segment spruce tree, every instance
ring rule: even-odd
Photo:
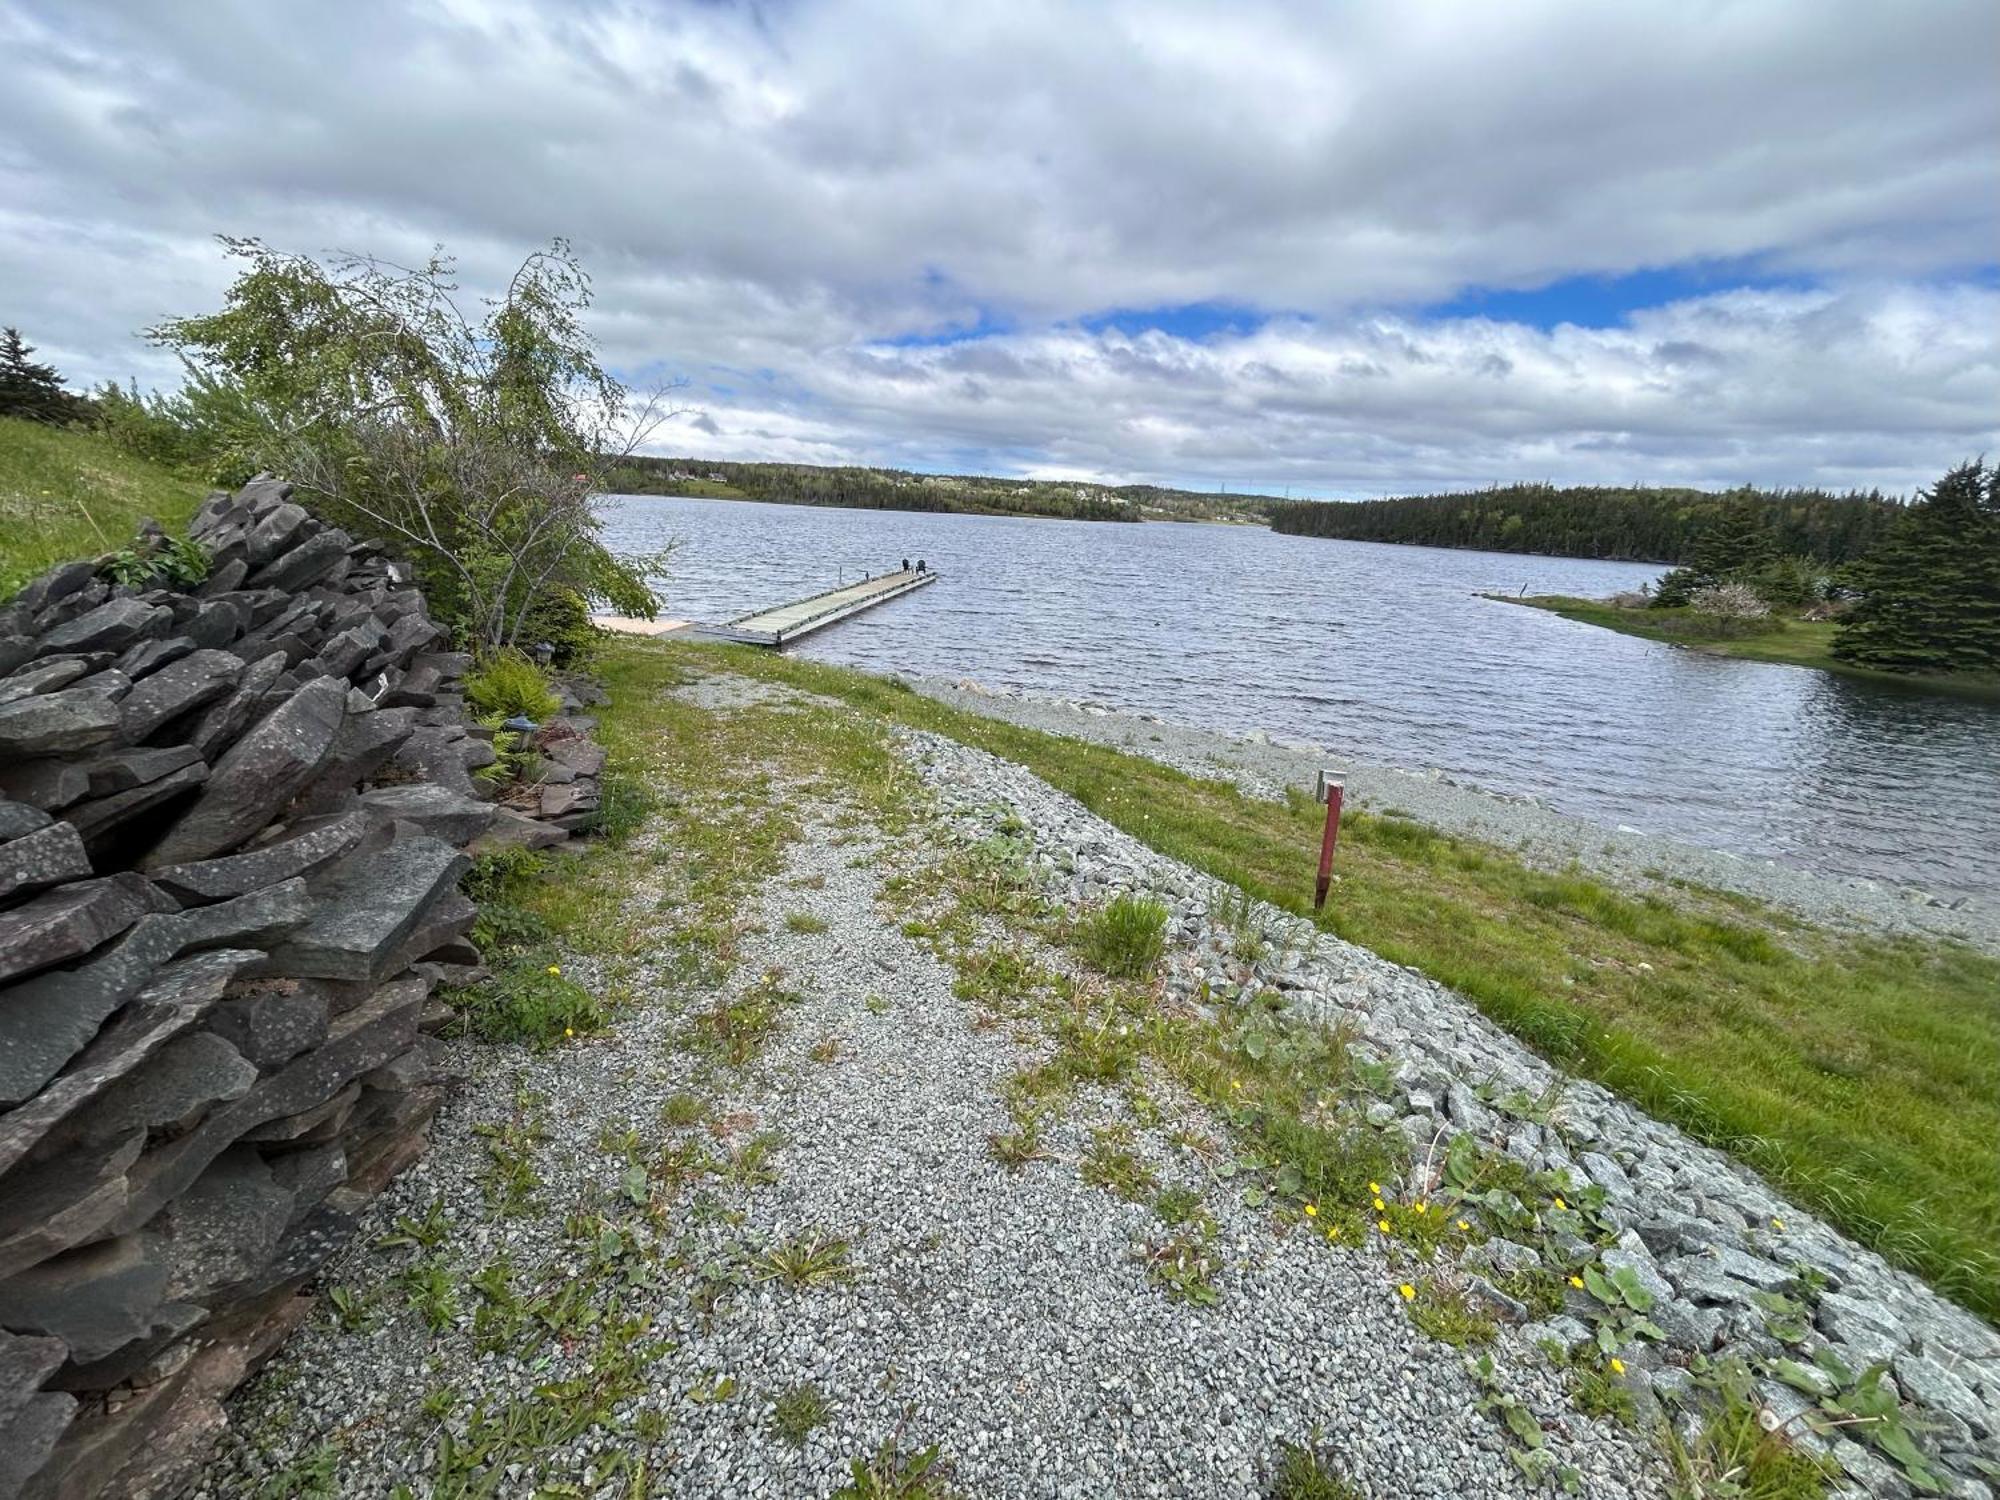
[[[19,416],[35,421],[58,424],[74,420],[79,414],[79,401],[64,389],[60,376],[53,367],[31,360],[35,346],[27,345],[18,331],[10,326],[0,330],[0,416]]]
[[[1750,580],[1770,567],[1776,556],[1776,540],[1768,512],[1753,496],[1738,493],[1719,506],[1693,539],[1688,563],[1663,577],[1654,596],[1655,607],[1673,607],[1686,604],[1696,591],[1727,581]]]
[[[2000,672],[2000,470],[1989,470],[1981,460],[1954,469],[1907,508],[1883,540],[1848,576],[1863,596],[1836,637],[1832,653],[1854,664],[1907,673]]]

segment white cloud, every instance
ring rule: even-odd
[[[1352,489],[1518,476],[1804,480],[1908,482],[1991,440],[2000,406],[1990,292],[1951,279],[2000,258],[2000,36],[1984,3],[1485,3],[1439,0],[1371,8],[1271,3],[934,6],[823,0],[759,7],[509,0],[298,5],[28,2],[0,15],[0,308],[76,379],[174,374],[133,332],[163,315],[213,304],[228,272],[206,235],[253,232],[287,247],[415,255],[444,240],[478,284],[557,232],[576,240],[600,283],[595,324],[618,365],[725,387],[706,402],[721,436],[689,432],[713,456],[877,458]],[[1742,259],[1828,284],[1825,294],[1725,294],[1648,312],[1607,333],[1383,314],[1482,286]],[[1066,325],[1093,312],[1219,301],[1285,315],[1247,338],[1092,335]],[[977,323],[983,314],[1025,330],[938,348],[891,348],[894,336]]]

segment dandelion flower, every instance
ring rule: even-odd
[[[555,964],[550,964],[547,968],[547,974],[554,976],[560,976],[561,970],[559,966]]]
[[[1307,1203],[1304,1207],[1304,1213],[1309,1217],[1316,1217],[1317,1213],[1317,1208],[1315,1203]]]
[[[1622,1360],[1615,1356],[1609,1360],[1609,1367],[1614,1374],[1621,1375],[1625,1373],[1625,1366]]]
[[[565,1028],[565,1034],[566,1038],[573,1038],[575,1034],[573,1028]]]
[[[1378,1221],[1378,1229],[1384,1234],[1389,1234],[1391,1227],[1388,1221],[1385,1219]]]
[[[1562,1197],[1558,1196],[1552,1200],[1555,1208],[1559,1210],[1566,1210],[1567,1206]]]
[[[1337,1241],[1339,1237],[1339,1230],[1338,1226],[1328,1227],[1326,1233],[1326,1237],[1329,1242]]]
[[[1384,1200],[1378,1196],[1373,1201],[1374,1208],[1379,1212],[1386,1211],[1386,1206]]]
[[[1231,1088],[1237,1090],[1241,1090],[1242,1086],[1240,1079],[1231,1079]]]
[[[1781,1218],[1773,1217],[1771,1222],[1774,1229],[1781,1231],[1785,1228],[1784,1222]]]
[[[1381,1189],[1378,1183],[1370,1182],[1368,1185],[1370,1193],[1377,1196],[1381,1194]]]
[[[1406,1283],[1399,1286],[1398,1290],[1400,1294],[1405,1301],[1410,1301],[1414,1299],[1415,1293],[1415,1288],[1410,1284]]]
[[[1427,1212],[1427,1204],[1421,1201],[1414,1205],[1415,1212],[1421,1215]]]
[[[1573,1287],[1579,1289],[1583,1289],[1585,1284],[1581,1277],[1573,1275],[1569,1279],[1569,1284]]]
[[[1469,1232],[1469,1223],[1463,1219],[1459,1219],[1456,1223],[1456,1228],[1461,1232]]]

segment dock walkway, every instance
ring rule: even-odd
[[[901,570],[866,579],[788,604],[744,615],[712,628],[710,633],[731,640],[773,647],[788,644],[825,627],[934,582],[939,575],[932,571]]]

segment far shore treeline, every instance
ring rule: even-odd
[[[738,462],[633,455],[612,469],[608,482],[613,492],[747,499],[778,503],[926,512],[1030,516],[1065,519],[1129,522],[1160,520],[1263,522],[1265,502],[1259,497],[1238,497],[1144,485],[1110,486],[1086,481],[1018,479],[971,475],[937,475],[874,467]]]
[[[1697,541],[1726,514],[1748,508],[1756,510],[1782,556],[1804,557],[1833,567],[1854,561],[1871,551],[1902,508],[1899,502],[1876,491],[1835,494],[1814,489],[1702,491],[1697,489],[1516,484],[1475,491],[1355,502],[1275,502],[1267,508],[1273,530],[1301,536],[1682,565],[1691,560]]]

